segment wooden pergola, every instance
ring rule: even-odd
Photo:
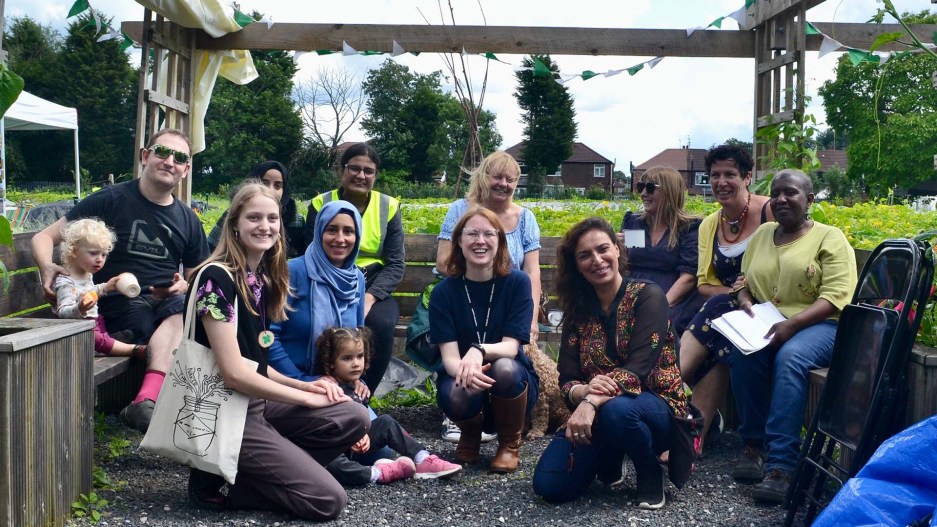
[[[730,58],[755,58],[754,136],[762,128],[778,123],[801,120],[804,112],[805,53],[820,50],[822,35],[806,35],[806,11],[825,0],[758,0],[748,12],[748,30],[697,31],[688,37],[686,29],[641,29],[487,26],[459,26],[278,23],[269,29],[263,24],[251,24],[239,32],[214,39],[201,30],[185,29],[146,9],[143,22],[123,22],[122,29],[143,47],[137,119],[137,146],[142,149],[147,137],[164,125],[192,131],[189,115],[194,87],[193,55],[197,49],[214,50],[237,49],[313,51],[325,49],[341,51],[343,40],[358,49],[390,52],[394,40],[406,49],[424,52],[451,53],[541,54],[564,55]],[[833,36],[845,46],[867,50],[879,34],[904,30],[896,24],[826,23],[813,23],[822,33]],[[919,34],[932,35],[937,29],[935,25],[911,26]],[[191,184],[185,179],[178,195],[187,201],[191,196]],[[772,145],[756,142],[756,159],[761,158]],[[156,86],[162,68],[167,68],[167,81],[161,90]],[[881,50],[892,50],[896,47],[882,46]],[[139,166],[135,166],[135,174],[139,177]]]

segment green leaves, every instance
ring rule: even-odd
[[[0,116],[1,118],[17,99],[24,88],[24,81],[22,77],[0,64]]]
[[[869,50],[870,52],[874,51],[881,46],[885,44],[898,41],[901,37],[905,36],[905,32],[887,32],[879,35],[873,42]]]

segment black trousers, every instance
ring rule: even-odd
[[[393,351],[395,329],[399,316],[399,306],[393,297],[389,296],[384,299],[376,302],[371,308],[365,320],[365,324],[373,333],[371,362],[362,379],[373,392],[377,389],[388,367]]]
[[[392,416],[384,414],[371,421],[371,425],[368,435],[370,439],[370,447],[368,452],[362,453],[356,453],[348,452],[337,457],[325,467],[332,476],[343,486],[357,486],[369,484],[371,477],[371,466],[377,459],[372,454],[385,447],[389,447],[400,454],[413,458],[420,450],[424,450],[424,446],[410,436]]]

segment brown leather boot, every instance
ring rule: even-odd
[[[478,462],[481,444],[481,440],[483,416],[480,412],[478,415],[468,420],[455,422],[460,427],[461,434],[457,445],[455,458],[457,463],[464,464],[473,464]]]
[[[521,438],[525,419],[528,395],[528,391],[526,387],[523,392],[513,399],[506,399],[495,397],[491,397],[495,425],[498,435],[499,446],[490,466],[490,471],[498,473],[516,472],[519,462],[519,449],[522,443]]]

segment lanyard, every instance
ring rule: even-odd
[[[484,327],[484,333],[480,333],[478,322],[473,304],[467,285],[465,278],[463,276],[463,286],[470,308],[475,326],[476,334],[478,339],[477,343],[481,344],[485,343],[485,339],[487,336],[487,329],[489,321],[495,286],[494,280],[492,281],[491,290],[486,312]]]

